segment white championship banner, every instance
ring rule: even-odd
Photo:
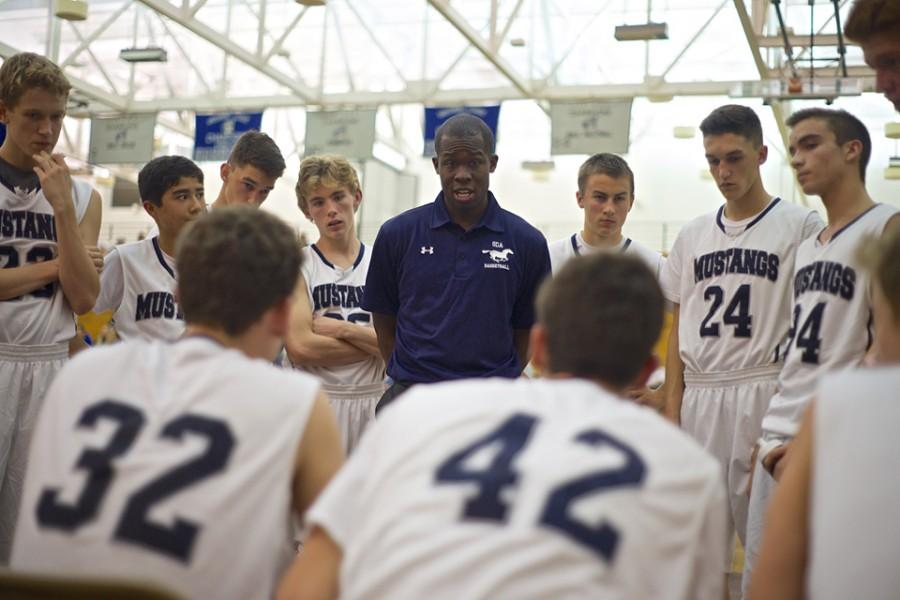
[[[156,114],[136,114],[123,117],[91,119],[89,154],[88,161],[95,164],[139,164],[148,162],[152,159]]]
[[[550,108],[551,126],[551,155],[592,154],[603,152],[623,154],[628,152],[632,100],[615,100],[572,103],[553,103]]]
[[[375,135],[375,127],[376,109],[371,109],[347,111],[307,111],[305,146],[304,154],[307,156],[326,153],[339,154],[349,159],[362,160],[372,157]]]

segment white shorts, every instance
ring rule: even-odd
[[[68,357],[68,343],[28,346],[0,344],[0,565],[8,565],[20,498],[23,488],[30,440],[43,399],[53,378],[63,366]]]
[[[323,390],[328,394],[331,407],[335,415],[346,455],[350,454],[357,445],[363,433],[370,423],[374,421],[376,405],[384,392],[385,388],[383,383],[361,386],[323,386]]]
[[[752,472],[750,462],[753,447],[761,432],[761,423],[771,398],[775,394],[780,364],[721,373],[684,373],[685,386],[681,411],[681,427],[721,463],[728,493],[729,509],[727,525],[729,545],[736,531],[743,544],[746,538],[749,499],[746,493]],[[731,571],[733,544],[724,558],[725,572]]]
[[[768,504],[777,487],[777,482],[763,467],[761,461],[757,459],[753,472],[752,492],[750,497],[747,527],[747,537],[745,545],[745,556],[742,580],[742,586],[744,597],[746,597],[762,538]],[[769,433],[764,433],[762,437],[767,441],[773,440],[785,443],[793,438]]]

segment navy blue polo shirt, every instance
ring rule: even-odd
[[[396,380],[407,382],[432,382],[473,377],[518,377],[521,370],[514,342],[513,330],[530,328],[536,319],[534,303],[537,287],[551,269],[545,236],[523,219],[500,207],[493,194],[489,193],[488,206],[480,222],[468,232],[451,221],[441,192],[433,203],[409,210],[385,222],[380,229],[373,247],[362,304],[365,310],[397,317],[397,326],[394,350],[387,367],[388,374]]]

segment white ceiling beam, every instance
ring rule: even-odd
[[[780,48],[784,46],[783,36],[758,36],[757,41],[758,45],[763,48]],[[835,34],[817,34],[814,38],[815,45],[826,47],[838,45],[838,36]],[[804,48],[810,46],[810,39],[809,35],[800,35],[795,34],[787,36],[792,47],[797,48]],[[851,42],[848,42],[845,37],[844,43],[850,45],[856,45]]]
[[[105,21],[83,39],[73,52],[68,55],[59,65],[63,69],[73,63],[81,53],[89,47],[91,43],[97,39],[134,3],[130,0],[122,3],[119,8],[109,15]]]
[[[235,58],[254,68],[275,81],[309,103],[318,103],[314,90],[297,81],[295,77],[288,75],[266,63],[252,52],[246,50],[232,41],[174,5],[164,0],[137,0],[143,4],[172,20],[201,38],[223,50],[226,54]]]
[[[502,46],[514,22],[517,17],[518,13],[524,2],[524,0],[518,0],[511,13],[503,30],[493,39],[493,50],[496,51]]]
[[[282,49],[283,44],[289,35],[295,28],[299,22],[306,13],[309,8],[308,6],[304,6],[298,14],[294,18],[278,39],[274,43],[264,58],[264,62],[268,62],[272,57]]]
[[[124,112],[127,107],[125,99],[84,80],[67,73],[66,77],[72,85],[81,95],[86,97],[103,105],[107,108],[113,111]],[[1,41],[0,42],[0,54],[4,59],[13,56],[21,51]]]
[[[429,4],[436,10],[474,46],[479,50],[482,54],[503,76],[507,78],[522,95],[527,98],[532,97],[532,90],[524,78],[519,75],[511,65],[501,57],[497,53],[463,17],[460,13],[450,6],[448,0],[428,0]]]

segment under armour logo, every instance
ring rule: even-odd
[[[432,246],[422,246],[420,250],[420,254],[424,255],[425,254],[434,254],[434,247]]]

